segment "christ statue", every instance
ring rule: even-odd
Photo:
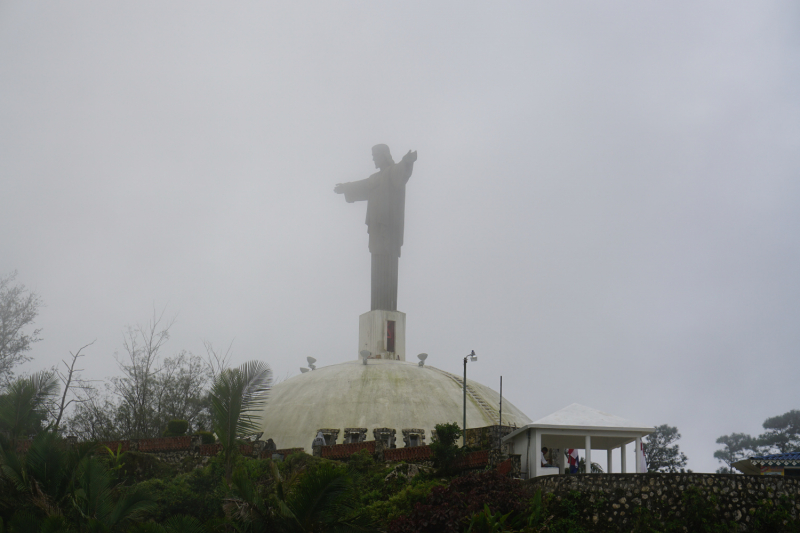
[[[378,144],[372,148],[373,160],[379,171],[360,181],[336,184],[334,193],[344,194],[347,202],[367,201],[366,223],[368,227],[370,253],[372,258],[371,275],[371,310],[397,311],[398,261],[403,243],[405,191],[406,184],[410,177],[417,157],[416,151],[409,151],[398,164],[393,161],[388,145]]]

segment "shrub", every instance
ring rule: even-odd
[[[351,455],[348,461],[350,467],[358,472],[365,473],[375,466],[375,462],[368,450],[364,449]]]
[[[463,450],[457,447],[457,442],[462,433],[460,428],[456,422],[446,424],[437,424],[435,427],[437,434],[437,439],[430,444],[435,466],[444,472],[449,471],[459,456],[463,454]]]
[[[472,516],[485,510],[484,504],[494,513],[505,515],[509,513],[515,514],[524,513],[529,496],[520,482],[508,478],[492,470],[484,473],[473,473],[455,479],[446,487],[434,487],[423,503],[417,503],[413,511],[392,521],[389,527],[389,533],[455,533],[464,530],[469,523]]]
[[[394,520],[402,516],[412,513],[417,503],[424,503],[434,487],[441,487],[444,481],[436,479],[422,479],[422,476],[418,476],[404,485],[397,492],[390,494],[382,494],[380,490],[374,490],[362,495],[362,503],[364,512],[374,522],[381,525],[383,531]]]
[[[153,496],[157,503],[156,508],[146,513],[145,517],[153,520],[158,523],[162,523],[172,516],[177,515],[192,515],[202,522],[223,518],[222,504],[226,494],[226,488],[224,484],[223,466],[217,457],[210,459],[208,466],[196,469],[189,473],[174,475],[168,478],[152,479],[142,482],[137,485]]]
[[[175,419],[168,422],[167,427],[163,434],[164,437],[171,437],[182,436],[186,434],[189,425],[188,421]]]
[[[213,433],[209,431],[198,431],[194,434],[202,437],[202,444],[214,444],[216,440]]]

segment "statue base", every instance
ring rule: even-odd
[[[364,350],[371,352],[370,359],[385,359],[405,361],[405,313],[397,311],[373,310],[359,316],[359,342],[358,353]]]

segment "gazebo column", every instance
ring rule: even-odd
[[[637,436],[635,440],[635,473],[641,473],[642,470],[640,457],[641,455],[641,437]]]
[[[620,447],[621,453],[621,473],[627,473],[626,463],[627,463],[626,449],[627,445],[623,445]]]
[[[532,459],[534,468],[533,469],[534,477],[537,477],[541,475],[541,458],[542,436],[539,429],[534,429],[534,446],[533,455]],[[529,466],[529,473],[531,470]]]
[[[591,436],[586,434],[585,439],[585,473],[590,474],[591,472]]]
[[[613,449],[609,448],[607,451],[607,473],[612,473],[612,453]]]

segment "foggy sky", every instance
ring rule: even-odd
[[[411,148],[419,157],[408,185],[398,307],[407,314],[407,359],[424,350],[430,365],[457,373],[470,349],[480,355],[469,376],[496,389],[503,374],[505,397],[535,420],[575,401],[647,425],[674,424],[684,436],[679,442],[695,471],[715,471],[715,438],[733,432],[760,433],[763,419],[797,408],[800,334],[800,5],[796,2],[542,3],[376,2],[259,3],[258,2],[0,2],[0,275],[18,269],[18,281],[39,293],[46,304],[36,321],[45,340],[35,345],[27,372],[49,367],[95,338],[84,364],[88,378],[112,376],[125,325],[147,322],[154,308],[176,318],[166,355],[186,349],[201,356],[203,338],[225,347],[233,340],[234,364],[257,358],[269,362],[278,377],[297,374],[310,354],[322,367],[357,357],[358,315],[369,310],[369,264],[364,203],[346,204],[333,185],[373,174],[370,146],[386,142],[396,161]]]

